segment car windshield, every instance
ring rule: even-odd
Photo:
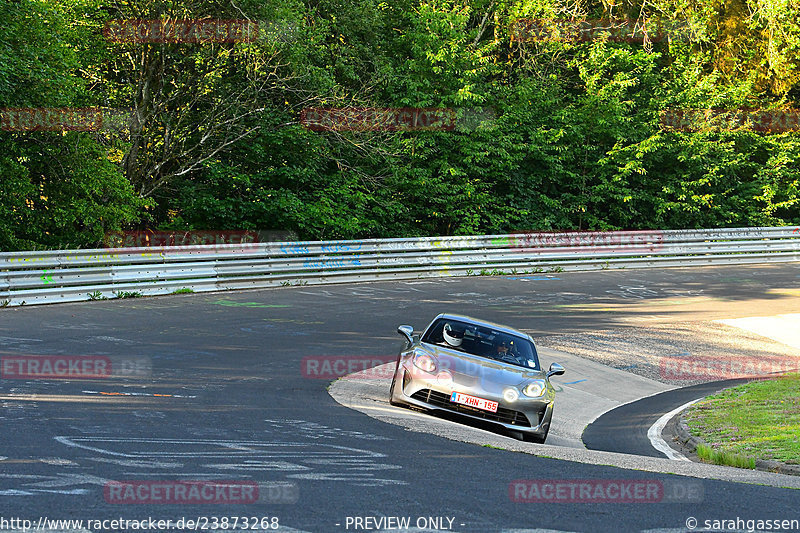
[[[530,340],[492,328],[451,319],[441,318],[429,327],[421,340],[426,343],[437,345],[493,360],[500,361],[531,369],[539,370],[539,363],[535,347]]]

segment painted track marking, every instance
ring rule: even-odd
[[[669,446],[660,435],[668,422],[677,414],[703,398],[699,398],[676,408],[660,417],[648,430],[648,437],[653,447],[657,450],[665,455],[669,459],[683,461],[690,461],[690,460]]]

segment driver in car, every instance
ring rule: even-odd
[[[520,362],[518,357],[515,356],[510,350],[510,344],[508,340],[503,340],[498,342],[496,346],[496,354],[495,358],[502,361],[512,362],[517,364]]]
[[[508,343],[505,341],[501,341],[503,342],[498,343],[496,351],[497,355],[498,358],[502,358],[504,356],[508,353]]]

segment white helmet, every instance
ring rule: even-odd
[[[445,323],[443,330],[443,336],[445,341],[450,345],[454,347],[457,347],[461,345],[463,340],[464,332],[455,330],[449,323]]]

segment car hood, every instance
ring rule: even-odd
[[[480,356],[472,355],[432,344],[421,343],[421,348],[431,353],[436,357],[438,364],[438,370],[448,370],[453,376],[454,382],[466,386],[473,386],[480,385],[488,389],[493,389],[492,384],[504,386],[519,386],[532,380],[545,378],[546,374],[543,370],[537,370],[491,360]]]

